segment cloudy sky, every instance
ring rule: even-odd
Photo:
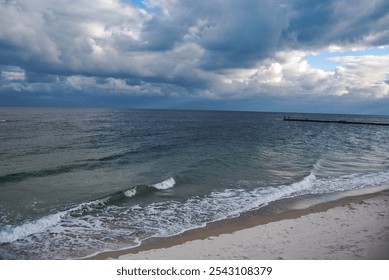
[[[389,0],[206,0],[77,0],[0,0],[0,105],[120,107],[247,110],[264,111],[288,111],[389,114]]]

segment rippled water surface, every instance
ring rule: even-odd
[[[174,235],[192,228],[203,226],[208,222],[236,216],[245,211],[259,208],[273,201],[294,196],[336,192],[389,184],[389,126],[352,125],[324,123],[284,122],[284,114],[274,113],[191,111],[30,108],[16,108],[0,107],[0,258],[44,259],[78,258],[106,250],[135,246],[148,237]],[[297,115],[293,117],[357,121],[389,122],[389,116],[328,115]]]

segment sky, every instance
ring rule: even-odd
[[[378,114],[389,114],[389,1],[385,0],[201,0],[93,0],[66,1],[62,0],[0,0],[0,106],[55,106],[237,110],[264,111]]]

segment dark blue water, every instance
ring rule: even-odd
[[[242,212],[260,208],[273,201],[308,194],[322,194],[389,184],[389,126],[350,125],[331,123],[303,123],[282,121],[285,114],[273,113],[190,111],[33,108],[14,108],[0,107],[0,258],[39,259],[79,258],[106,250],[112,250],[139,245],[142,240],[154,236],[171,236],[213,221],[237,216]],[[389,122],[389,116],[321,115],[293,115],[293,117],[358,121]]]

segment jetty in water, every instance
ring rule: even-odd
[[[389,126],[389,123],[373,122],[363,122],[357,121],[337,120],[327,120],[302,118],[292,118],[288,116],[284,116],[283,120],[286,121],[291,121],[306,122],[325,123],[330,123],[347,124],[366,125],[374,125],[385,126]]]

